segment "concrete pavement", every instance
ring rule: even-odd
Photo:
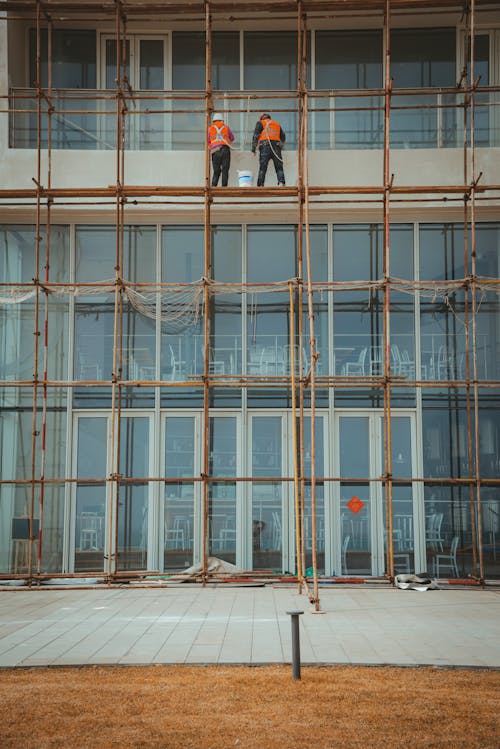
[[[500,668],[500,589],[444,589],[422,593],[408,590],[339,586],[321,589],[321,606],[325,613],[315,616],[306,596],[298,596],[296,586],[239,587],[184,584],[176,586],[79,589],[49,588],[0,591],[0,667],[59,666],[101,664],[247,664],[288,663],[291,659],[291,625],[287,610],[302,609],[307,613],[300,617],[302,664],[370,664],[455,666]]]

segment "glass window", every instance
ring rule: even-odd
[[[456,33],[454,28],[441,28],[435,29],[396,29],[391,32],[391,75],[394,80],[394,85],[399,88],[442,87],[453,87],[456,83]]]
[[[108,421],[106,417],[93,417],[89,418],[79,418],[78,423],[77,483],[76,496],[75,559],[75,572],[102,570],[104,564],[106,495],[107,459],[107,429]],[[102,479],[101,484],[94,481],[98,478]]]
[[[500,350],[500,302],[498,293],[490,289],[480,288],[477,292],[476,340],[477,352],[477,373],[479,379],[498,379],[498,365]],[[476,272],[478,276],[493,279],[500,277],[500,224],[476,224]]]
[[[166,483],[164,493],[164,569],[184,569],[192,563],[193,553],[194,513],[194,495],[195,485],[192,479],[195,473],[194,417],[172,417],[166,418],[165,449],[165,474],[168,479],[182,479],[182,481]]]
[[[113,89],[116,87],[117,65],[117,47],[115,39],[106,39],[106,68],[105,73],[106,89]],[[126,58],[126,68],[125,73],[128,79],[131,80],[130,61],[130,40],[126,39],[126,50],[125,54]]]
[[[48,249],[50,257],[49,281],[63,283],[69,279],[69,227],[51,225],[50,232],[50,247],[47,249],[47,236],[45,227],[41,227],[39,249],[39,267],[36,269],[36,252],[35,227],[24,225],[0,225],[0,278],[4,281],[10,283],[32,283],[34,274],[39,275],[40,280],[45,280],[46,258]]]
[[[268,569],[281,570],[282,564],[283,523],[282,518],[282,483],[278,481],[264,481],[252,483],[253,569]],[[252,421],[252,476],[256,478],[273,478],[282,476],[282,448],[281,417],[254,417]]]
[[[87,30],[53,29],[52,34],[52,88],[96,89],[96,30]],[[40,37],[41,55],[41,84],[45,88],[48,84],[48,31],[42,28]],[[30,85],[34,85],[37,78],[36,53],[36,29],[30,29]]]
[[[297,32],[281,31],[257,31],[255,32],[245,32],[244,41],[244,88],[252,90],[288,90],[297,88]]]
[[[420,319],[422,362],[422,371],[424,378],[441,380],[462,379],[465,375],[465,329],[464,325],[465,293],[461,288],[443,289],[421,294],[420,309]],[[464,264],[464,235],[462,226],[450,224],[436,224],[420,226],[420,280],[451,280],[465,277]]]
[[[211,356],[210,369],[214,375],[241,374],[241,304],[242,296],[238,293],[217,293],[212,298]],[[218,282],[235,283],[241,283],[241,256],[242,235],[240,227],[221,226],[212,229],[212,236],[214,280]]]
[[[229,562],[234,564],[236,560],[236,483],[232,481],[214,481],[209,488],[209,554],[222,558]],[[209,463],[209,475],[215,478],[234,477],[237,473],[237,444],[236,417],[211,417],[209,427],[210,456]]]
[[[383,296],[381,290],[375,288],[334,292],[334,372],[345,376],[356,375],[378,374],[381,366],[381,354],[383,326],[382,316]],[[380,225],[368,225],[366,226],[335,226],[333,236],[333,276],[336,281],[360,280],[374,280],[382,278],[382,249],[383,239]]]
[[[239,42],[239,32],[214,32],[212,35],[212,88],[215,90],[240,90],[240,65]]]
[[[113,348],[114,336],[115,293],[104,292],[81,297],[75,306],[75,379],[88,380],[110,379],[114,366]],[[122,298],[121,357],[123,379],[155,380],[155,303],[145,307],[139,308],[131,303],[125,293]],[[89,227],[76,228],[76,281],[86,283],[109,281],[114,285],[114,271],[116,251],[116,235],[114,227]],[[132,227],[124,228],[123,241],[123,278],[132,281],[155,282],[156,231],[154,227]]]
[[[490,121],[496,106],[490,107],[495,100],[495,94],[488,92],[476,92],[475,99],[474,121],[475,137],[475,145],[486,147],[489,145],[497,145],[494,143],[490,143]],[[479,80],[479,84],[481,87],[490,85],[490,38],[488,34],[483,34],[475,36],[475,55],[474,78]],[[470,122],[470,109],[467,109],[467,115]]]
[[[251,291],[248,296],[247,334],[248,338],[247,365],[248,374],[260,376],[283,376],[287,369],[287,350],[290,344],[289,317],[289,290],[283,291],[263,292]],[[296,276],[296,228],[289,226],[253,226],[248,228],[248,281],[257,283],[283,281]]]
[[[183,286],[163,291],[162,300],[165,316],[161,323],[161,377],[166,380],[183,381],[202,374],[204,369],[204,339],[202,317],[202,284],[196,284],[188,289]],[[202,227],[190,226],[164,227],[162,234],[162,282],[185,284],[197,281],[204,275],[204,233]],[[174,405],[179,405],[194,394],[202,392],[194,389],[182,388],[176,393],[170,389],[161,394],[167,399],[171,396],[176,399]]]
[[[372,567],[371,552],[371,495],[368,480],[353,483],[353,479],[370,478],[369,435],[369,419],[365,417],[340,417],[339,422],[339,443],[340,475],[343,479],[340,486],[341,550],[341,575],[360,574],[371,574]]]
[[[174,90],[204,90],[206,81],[205,60],[206,37],[204,32],[188,32],[174,31],[172,35],[172,85]]]
[[[311,417],[305,417],[303,438],[304,452],[304,475],[305,479],[304,496],[304,522],[305,562],[306,568],[312,566],[312,494],[311,483],[307,480],[311,472],[312,459],[311,454]],[[325,567],[325,517],[324,494],[324,482],[317,480],[316,485],[316,545],[318,572],[324,575]],[[323,417],[315,417],[315,462],[316,476],[319,480],[324,474]],[[300,429],[300,423],[297,419],[297,429]]]
[[[148,536],[148,484],[144,482],[120,484],[119,489],[118,514],[118,569],[146,569],[147,540]],[[120,459],[119,470],[120,474],[127,478],[145,478],[149,476],[149,419],[145,417],[122,417],[120,421]]]
[[[316,89],[358,89],[379,88],[383,86],[383,55],[382,32],[378,30],[354,31],[328,31],[316,31]]]
[[[140,75],[139,84],[141,90],[160,90],[164,89],[164,44],[162,39],[140,39],[139,44],[139,53]]]

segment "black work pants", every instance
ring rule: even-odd
[[[269,161],[273,161],[276,172],[278,183],[285,185],[285,179],[283,167],[281,144],[277,141],[270,142],[264,142],[259,147],[259,169],[257,186],[264,186],[265,178]]]
[[[229,146],[224,145],[212,152],[212,161],[213,171],[212,186],[217,186],[221,172],[222,176],[221,186],[227,186],[231,155]]]

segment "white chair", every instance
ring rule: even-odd
[[[365,362],[368,350],[367,347],[361,348],[361,350],[357,360],[355,361],[349,361],[345,363],[342,369],[342,374],[347,376],[350,375],[365,375]]]
[[[325,538],[324,521],[322,516],[317,518],[316,529],[316,550],[323,553]],[[305,546],[307,551],[312,551],[312,517],[306,514],[305,519]]]
[[[285,373],[285,361],[283,353],[283,349],[279,346],[265,346],[262,350],[260,363],[261,373],[268,375],[277,375]]]
[[[279,513],[273,510],[272,515],[272,550],[280,550],[282,541],[282,531],[281,518]]]
[[[213,549],[219,551],[230,551],[235,549],[236,543],[236,530],[234,526],[234,516],[227,516],[222,527],[220,528],[218,536],[213,539]]]
[[[450,569],[453,574],[454,578],[459,578],[459,572],[456,557],[459,540],[459,536],[454,536],[452,540],[449,554],[438,554],[434,556],[433,563],[434,575],[439,578],[440,574],[442,568]]]
[[[295,363],[295,372],[299,373],[300,353],[301,348],[297,345],[292,346],[286,345],[283,349],[287,375],[290,374],[292,370],[292,349]],[[302,371],[305,376],[309,370],[309,363],[305,347],[302,347]]]
[[[253,347],[248,350],[247,370],[248,374],[262,374],[261,367],[262,347]]]
[[[410,358],[408,350],[404,349],[401,353],[400,370],[400,374],[408,377],[409,378],[414,378],[415,374],[415,363]]]
[[[344,537],[342,545],[342,574],[348,574],[347,557],[347,550],[350,543],[350,536],[349,534]]]
[[[183,374],[184,376],[186,362],[179,357],[181,356],[176,356],[174,349],[170,343],[169,347],[171,359],[170,363],[171,365],[171,380],[174,381],[178,379],[182,379]]]
[[[391,375],[402,375],[402,363],[401,354],[399,348],[396,344],[391,344],[390,350],[391,356]]]
[[[426,536],[427,545],[432,549],[443,551],[443,540],[441,533],[441,527],[443,519],[443,513],[434,513],[429,516],[428,525]]]
[[[216,355],[214,351],[210,352],[209,363],[208,367],[209,369],[209,374],[218,375],[222,374],[223,376],[225,373],[225,361],[216,359]]]
[[[371,349],[370,372],[371,375],[382,375],[383,371],[383,367],[382,348],[379,346],[373,346]]]
[[[82,512],[80,518],[79,551],[90,550],[97,550],[102,548],[102,524],[103,518],[96,513],[88,513]]]
[[[176,549],[182,549],[186,548],[185,545],[184,521],[181,516],[174,517],[172,528],[169,528],[165,523],[165,541],[164,539],[165,548]]]
[[[96,362],[96,353],[92,354],[91,350],[82,349],[80,348],[78,352],[79,372],[79,380],[103,380],[103,375],[102,368],[100,364]]]
[[[154,380],[156,376],[155,363],[153,358],[149,350],[144,348],[136,349],[131,352],[131,360],[132,368],[131,374],[134,380]]]
[[[447,351],[446,346],[439,346],[437,362],[437,379],[441,380],[454,379],[462,379],[464,372],[464,352],[455,354],[455,353]]]

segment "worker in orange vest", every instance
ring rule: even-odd
[[[222,114],[218,113],[214,113],[212,119],[212,123],[208,130],[208,145],[211,154],[213,170],[212,186],[216,187],[222,172],[222,186],[227,186],[231,155],[230,150],[230,143],[234,140],[234,136],[230,129],[224,122]]]
[[[252,153],[255,153],[258,145],[259,149],[259,171],[258,175],[257,186],[263,186],[269,161],[273,161],[279,186],[285,186],[285,181],[282,152],[286,137],[280,123],[272,119],[268,113],[263,113],[260,118],[255,127],[252,142]]]

